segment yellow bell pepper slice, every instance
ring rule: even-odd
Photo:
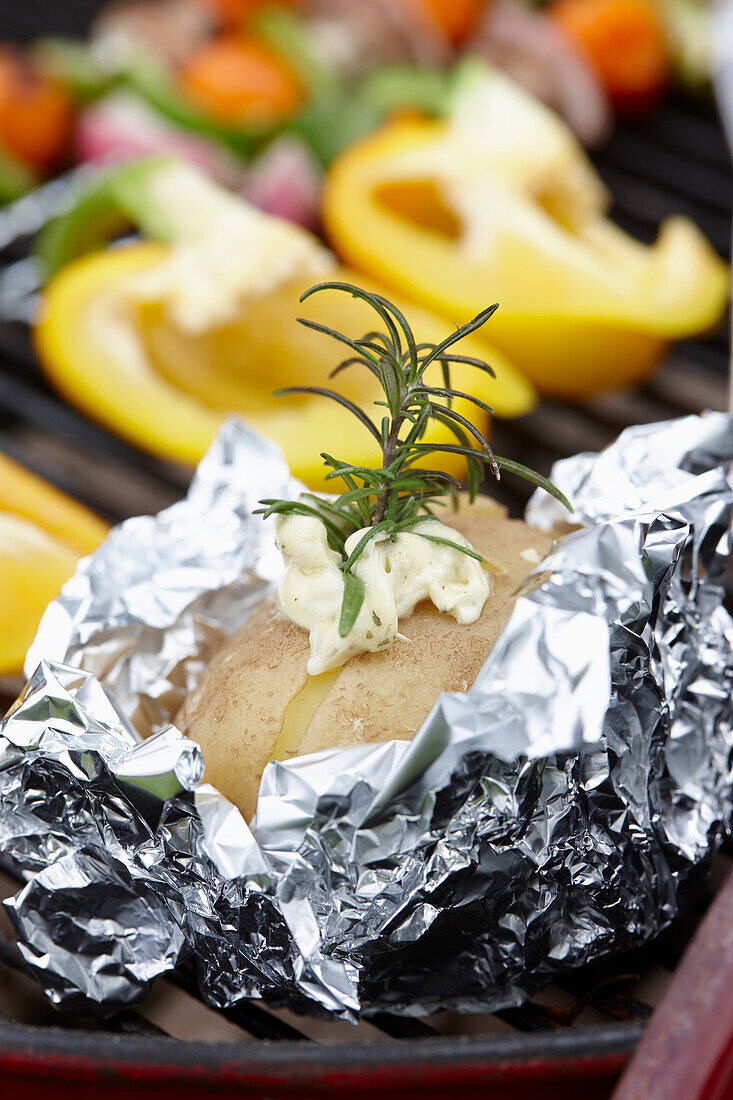
[[[73,573],[80,555],[91,552],[104,538],[108,529],[104,523],[81,505],[0,452],[0,675],[15,675],[21,673],[24,656],[35,634],[40,619],[47,605]]]
[[[84,506],[0,451],[0,512],[9,512],[29,520],[79,555],[91,553],[107,535],[108,527],[101,519]]]
[[[471,73],[448,121],[396,120],[348,148],[332,166],[326,182],[323,212],[325,229],[338,254],[354,268],[455,321],[464,323],[486,300],[501,302],[491,324],[490,339],[546,394],[575,398],[640,381],[659,359],[670,340],[702,332],[719,321],[729,294],[729,271],[693,224],[680,216],[667,220],[653,246],[643,246],[607,219],[608,196],[579,145],[559,118],[498,72],[479,68]]]
[[[0,674],[8,675],[20,673],[27,649],[34,637],[40,619],[47,605],[73,573],[78,559],[74,551],[48,534],[35,524],[11,513],[0,512],[0,569],[2,573],[0,584]]]
[[[297,324],[297,316],[313,319],[357,338],[375,327],[373,312],[362,302],[337,292],[318,294],[299,306],[298,297],[312,280],[297,279],[274,287],[245,305],[235,319],[201,331],[184,330],[177,326],[165,301],[135,300],[128,295],[130,280],[154,270],[170,256],[170,245],[144,242],[109,249],[75,260],[54,277],[45,289],[34,334],[39,359],[53,385],[86,414],[143,449],[163,458],[193,464],[201,458],[226,414],[238,412],[257,429],[280,444],[294,474],[314,488],[325,488],[322,452],[348,456],[351,462],[372,465],[379,459],[375,439],[345,410],[321,398],[273,398],[273,390],[290,385],[329,385],[328,374],[345,356],[341,344]],[[462,354],[490,358],[497,379],[459,363],[452,369],[452,385],[488,401],[499,415],[516,416],[533,407],[534,390],[499,352],[487,355],[487,344],[470,337],[462,342]],[[439,342],[453,326],[410,304],[404,309],[419,341]],[[374,377],[358,368],[341,375],[345,395],[367,404],[380,396]],[[364,284],[353,272],[335,267],[321,277]],[[435,442],[448,442],[448,430],[436,423],[428,436]],[[462,459],[447,454],[444,468],[462,472]],[[442,377],[436,364],[435,381]]]

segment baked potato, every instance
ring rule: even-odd
[[[180,710],[176,724],[203,749],[206,779],[237,805],[248,821],[253,815],[263,768],[272,758],[281,760],[330,748],[413,738],[442,691],[467,691],[477,675],[511,613],[521,580],[549,549],[553,537],[507,517],[504,508],[484,497],[446,518],[485,559],[492,576],[492,591],[477,622],[463,627],[424,601],[409,619],[400,621],[401,638],[388,650],[354,656],[338,669],[310,677],[306,670],[309,652],[309,634],[280,615],[273,599],[267,600],[224,645]]]

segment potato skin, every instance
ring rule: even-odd
[[[533,566],[520,552],[529,549],[543,556],[552,544],[552,537],[506,517],[502,508],[485,497],[444,519],[464,535],[492,566],[492,592],[477,623],[460,627],[451,616],[441,614],[428,602],[421,603],[409,619],[400,621],[400,631],[409,641],[398,641],[388,650],[354,656],[341,667],[325,698],[315,710],[291,756],[313,753],[326,748],[413,738],[442,691],[466,691],[473,682],[512,611],[518,585]],[[308,634],[279,615],[273,599],[266,601],[218,652],[177,716],[177,725],[203,748],[207,779],[240,808],[248,821],[254,812],[262,770],[272,757],[289,703],[307,685]]]

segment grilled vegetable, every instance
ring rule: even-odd
[[[243,36],[229,35],[205,43],[184,63],[179,73],[179,89],[191,103],[211,117],[228,125],[262,125],[273,124],[292,116],[301,105],[304,93],[300,80],[282,56],[261,41]]]
[[[35,634],[42,613],[74,570],[79,556],[91,552],[105,537],[107,529],[105,524],[85,508],[0,452],[0,674],[15,674],[21,671],[25,653]]]
[[[38,183],[38,179],[32,170],[23,164],[4,149],[0,148],[0,204],[12,201],[30,190]]]
[[[246,176],[245,162],[233,152],[205,135],[187,131],[173,124],[139,97],[127,90],[119,88],[84,108],[79,117],[75,132],[74,143],[76,158],[81,163],[89,161],[107,163],[166,154],[184,157],[218,181],[234,188],[242,187]]]
[[[0,142],[10,155],[34,172],[45,173],[56,167],[69,146],[73,117],[73,103],[65,90],[34,67],[26,55],[16,48],[5,45],[0,47]]]
[[[453,46],[457,47],[473,33],[485,9],[488,5],[488,0],[395,0],[396,4],[404,9],[415,20],[436,33],[444,35]]]
[[[597,146],[608,138],[613,125],[613,115],[609,98],[594,69],[583,53],[547,16],[544,10],[538,10],[512,0],[492,0],[477,32],[468,45],[471,54],[484,58],[559,114],[586,148]]]
[[[340,451],[345,439],[352,439],[358,461],[367,463],[379,450],[367,429],[353,429],[347,411],[299,396],[284,405],[274,402],[271,391],[279,386],[325,383],[337,359],[326,335],[302,331],[296,322],[299,294],[313,281],[314,267],[324,276],[354,283],[354,274],[339,268],[313,237],[296,227],[259,213],[183,165],[156,161],[121,169],[105,195],[92,192],[43,236],[39,248],[50,272],[99,237],[106,212],[119,219],[121,210],[151,235],[172,242],[172,248],[150,242],[107,250],[63,266],[46,288],[34,333],[39,357],[52,382],[87,413],[140,446],[166,458],[196,463],[227,412],[240,412],[283,446],[293,471],[311,485],[324,485],[320,450]],[[488,396],[469,368],[458,368],[457,387],[489,400],[499,415],[518,415],[533,405],[533,390],[501,355],[491,356],[497,376]],[[364,303],[334,295],[305,306],[305,316],[341,331],[368,329],[369,309]],[[405,307],[419,340],[439,343],[453,327],[418,307]],[[377,388],[376,379],[353,377],[351,395],[367,401]],[[449,432],[436,424],[431,438],[448,442]],[[466,353],[476,355],[480,345],[471,337]]]
[[[664,27],[657,10],[648,0],[553,0],[548,9],[548,15],[586,57],[597,73],[616,108],[623,113],[634,113],[647,108],[661,96],[671,76],[671,58]]]
[[[487,299],[501,298],[501,308],[492,324],[491,338],[545,393],[576,397],[637,382],[652,369],[671,340],[705,331],[721,318],[729,293],[728,270],[693,224],[682,217],[668,219],[653,246],[642,245],[607,219],[608,196],[577,142],[559,119],[502,75],[477,64],[464,72],[449,121],[397,120],[345,151],[328,172],[324,198],[324,226],[338,253],[350,266],[455,321],[469,320]]]

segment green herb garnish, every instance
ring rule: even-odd
[[[335,390],[318,387],[291,387],[277,391],[277,395],[298,394],[320,395],[342,404],[374,437],[382,449],[382,466],[374,469],[353,465],[325,453],[321,455],[330,470],[325,479],[343,481],[347,490],[331,500],[306,492],[297,500],[262,499],[258,514],[308,515],[323,521],[330,547],[341,554],[345,583],[339,630],[344,638],[353,627],[364,599],[364,583],[350,571],[369,542],[381,534],[392,538],[425,519],[437,519],[430,507],[455,500],[462,483],[446,472],[415,465],[431,454],[446,452],[465,457],[469,498],[473,502],[487,467],[499,481],[502,469],[513,472],[547,491],[572,511],[568,500],[550,481],[524,465],[494,454],[483,434],[452,406],[458,397],[491,414],[492,408],[475,396],[451,388],[450,364],[463,363],[494,376],[492,368],[482,360],[454,353],[450,349],[464,337],[480,328],[498,308],[495,303],[437,344],[418,344],[403,313],[384,297],[343,282],[323,282],[303,292],[300,302],[321,290],[341,290],[367,302],[378,315],[384,328],[355,340],[324,325],[300,317],[298,322],[347,346],[353,354],[332,371],[331,378],[356,365],[369,370],[379,381],[385,398],[373,403],[386,411],[378,424],[359,406]],[[429,420],[439,421],[453,433],[456,443],[436,444],[423,441]],[[434,362],[441,363],[444,386],[429,386],[424,380],[425,370]],[[436,535],[416,531],[421,537],[450,546],[480,561],[484,560],[474,551]],[[351,534],[361,529],[367,529],[349,555],[344,545]]]

